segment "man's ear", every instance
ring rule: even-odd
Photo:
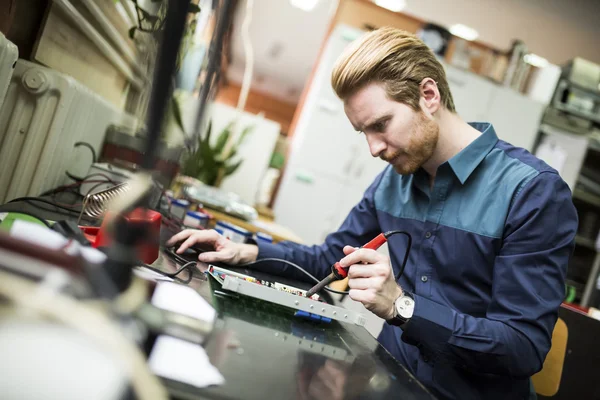
[[[441,98],[440,94],[439,89],[436,82],[431,78],[424,78],[420,84],[420,105],[422,109],[432,115],[441,108]]]

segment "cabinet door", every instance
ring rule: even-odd
[[[316,73],[306,100],[302,108],[296,129],[294,133],[290,158],[290,163],[307,166],[315,169],[336,179],[345,179],[358,148],[353,144],[354,138],[357,134],[345,115],[343,103],[335,94],[331,86],[331,74],[334,63],[352,39],[360,35],[360,31],[338,26],[328,39],[323,57],[321,57]]]
[[[516,146],[532,151],[535,142],[538,134],[540,123],[545,106],[543,104],[533,100],[509,88],[499,87],[495,90],[490,104],[488,117],[490,122],[494,125],[495,130],[499,138]]]
[[[343,103],[339,100],[323,100],[319,101],[313,109],[307,111],[311,113],[310,120],[304,125],[303,130],[298,137],[294,136],[290,161],[295,164],[302,165],[313,168],[326,175],[336,179],[345,179],[353,162],[361,150],[354,140],[358,135],[352,127],[343,110]]]
[[[286,170],[285,176],[278,194],[274,209],[276,223],[287,227],[301,237],[306,244],[320,244],[330,232],[336,230],[339,212],[339,205],[344,186],[343,182],[327,177],[310,168],[306,168],[291,164]]]
[[[487,114],[492,95],[496,85],[490,82],[485,79],[467,71],[461,70],[451,66],[445,65],[448,83],[455,103],[457,113],[467,122],[486,122],[488,118]]]
[[[378,174],[384,170],[388,164],[388,163],[379,158],[375,158],[371,156],[368,145],[364,136],[361,134],[355,142],[355,145],[358,150],[356,152],[357,155],[352,162],[346,176],[347,176],[349,184],[355,186],[360,189],[364,190],[371,184]]]

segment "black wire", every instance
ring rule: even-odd
[[[92,177],[100,176],[103,177],[108,180],[108,182],[115,184],[118,184],[115,180],[111,178],[107,175],[102,173],[94,173],[87,176],[83,178],[73,175],[67,171],[65,171],[65,174],[71,179],[77,182],[81,182],[89,179]]]
[[[95,149],[92,146],[92,145],[86,142],[76,142],[74,145],[75,148],[81,146],[83,146],[87,148],[91,151],[93,163],[96,163],[97,161],[97,157]]]
[[[395,231],[389,231],[384,233],[385,238],[387,239],[395,234],[403,234],[407,236],[408,240],[407,249],[406,249],[404,258],[400,267],[400,269],[398,273],[395,278],[396,282],[399,280],[403,273],[407,263],[409,256],[410,250],[412,246],[412,239],[411,235],[407,232],[398,230],[393,230]]]
[[[21,198],[16,198],[9,201],[7,204],[20,201],[31,202],[36,201],[42,203],[48,204],[57,208],[63,209],[72,212],[76,213],[80,213],[81,210],[77,210],[77,209],[57,204],[51,201],[45,199],[33,197],[19,197]]]
[[[198,263],[196,261],[192,261],[188,262],[175,271],[176,272],[169,273],[153,267],[147,264],[143,264],[143,267],[167,277],[177,280],[182,283],[187,284],[191,282],[193,275],[193,269],[189,267],[194,266]],[[177,276],[184,270],[188,270],[188,277],[185,281]]]
[[[383,233],[386,239],[396,234],[402,234],[406,235],[408,239],[408,243],[404,258],[400,267],[399,273],[395,277],[396,283],[402,275],[406,266],[409,256],[410,251],[412,244],[412,237],[408,232],[396,230]],[[314,281],[319,284],[320,280],[298,265],[290,261],[284,259],[274,258],[263,258],[247,264],[237,265],[237,267],[245,267],[254,265],[261,262],[272,261],[277,262],[281,262],[289,265],[297,269],[309,277]],[[349,291],[340,291],[325,287],[325,290],[332,293],[345,295],[349,294]]]
[[[2,211],[0,208],[0,212],[4,212],[18,214],[22,214],[27,215],[36,219],[42,222],[49,228],[51,228],[51,226],[47,220],[33,213],[26,211]]]
[[[270,261],[273,262],[281,262],[289,265],[297,269],[309,277],[318,284],[321,281],[315,277],[303,268],[296,264],[290,261],[284,259],[276,258],[262,258],[250,263],[243,264],[234,266],[237,267],[246,267],[258,264],[258,263]],[[332,293],[346,295],[350,292],[348,291],[340,291],[325,287],[324,289]]]

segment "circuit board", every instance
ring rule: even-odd
[[[210,265],[208,271],[211,274],[223,285],[226,276],[232,276],[249,282],[268,287],[297,296],[306,297],[307,291],[289,285],[285,285],[280,283],[257,279],[251,276],[232,271],[222,268],[216,266]],[[314,294],[310,299],[317,301],[323,301],[318,294]]]
[[[334,320],[351,323],[362,326],[367,322],[362,314],[336,306],[328,304],[316,294],[307,299],[306,291],[292,286],[257,279],[253,277],[211,265],[207,272],[222,285],[222,289],[283,306],[296,310],[296,315],[304,318],[327,322]]]

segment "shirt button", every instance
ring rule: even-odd
[[[421,281],[423,282],[427,282],[428,281],[428,277],[424,275],[421,277]]]
[[[426,232],[425,236],[426,238],[430,238],[432,236],[431,232]]]

